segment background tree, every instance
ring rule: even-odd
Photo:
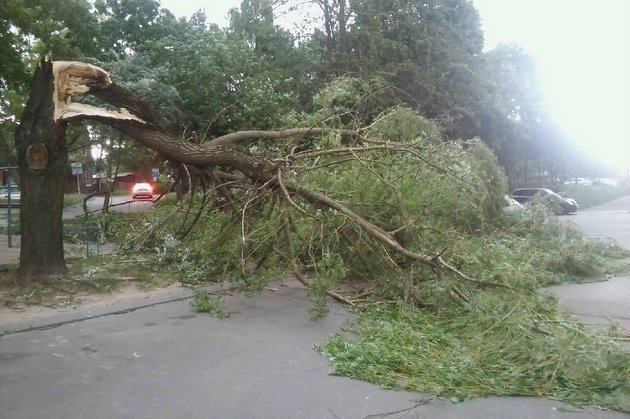
[[[153,0],[96,0],[94,4],[94,17],[98,22],[97,28],[98,32],[97,39],[102,55],[114,58],[122,58],[137,50],[138,46],[150,41],[160,39],[168,35],[176,21],[172,13],[166,9],[160,7],[159,1]]]
[[[448,138],[457,139],[480,137],[498,153],[501,163],[510,170],[509,176],[515,184],[540,183],[547,180],[559,160],[565,160],[566,154],[559,153],[566,141],[551,119],[540,92],[534,64],[522,50],[514,46],[502,45],[487,53],[482,52],[483,35],[478,14],[471,2],[463,0],[421,2],[413,0],[402,0],[387,2],[364,0],[351,1],[345,8],[345,3],[331,0],[315,0],[308,2],[322,9],[321,27],[315,29],[309,44],[314,50],[319,44],[326,53],[321,53],[322,61],[314,68],[321,68],[315,75],[328,81],[341,74],[355,74],[360,77],[373,77],[377,75],[397,90],[398,101],[419,110],[424,115],[439,120]],[[338,46],[340,19],[347,23],[343,31],[348,48]],[[292,2],[284,0],[275,3],[282,6],[290,4],[297,10],[303,2]],[[343,3],[345,12],[344,17],[335,19]],[[556,150],[553,156],[547,150]]]
[[[79,57],[85,55],[92,56],[97,54],[97,49],[92,41],[96,19],[90,12],[90,5],[87,1],[77,0],[45,1],[43,0],[4,1],[0,6],[0,86],[0,165],[14,165],[17,161],[13,141],[13,135],[28,95],[28,85],[33,73],[35,64],[41,55],[49,53],[60,59]]]

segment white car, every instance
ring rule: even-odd
[[[12,185],[10,188],[11,207],[20,207],[20,201],[21,193],[19,189],[16,185]],[[8,206],[9,196],[9,186],[0,186],[0,206],[4,207]]]
[[[153,187],[148,183],[140,182],[142,183],[137,183],[133,186],[132,191],[132,199],[141,199],[139,198],[152,199],[153,197]]]
[[[522,204],[526,204],[536,198],[541,200],[553,210],[556,215],[564,215],[578,212],[579,207],[576,201],[572,199],[563,197],[549,189],[545,188],[520,188],[513,191],[512,198]]]

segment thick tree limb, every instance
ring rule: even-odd
[[[252,181],[261,183],[264,187],[281,189],[289,203],[299,207],[290,197],[291,192],[314,204],[322,204],[343,214],[388,248],[411,259],[449,273],[465,281],[480,285],[513,289],[509,286],[501,283],[479,280],[468,276],[442,259],[439,254],[432,255],[413,252],[404,247],[389,233],[360,216],[334,199],[299,185],[282,180],[280,166],[262,156],[254,155],[237,143],[259,139],[279,139],[293,137],[319,136],[334,132],[351,139],[365,141],[357,132],[324,128],[299,128],[276,131],[245,131],[229,134],[203,144],[195,144],[172,137],[160,126],[148,105],[132,92],[111,82],[108,74],[97,67],[75,62],[57,62],[55,66],[55,85],[57,92],[55,103],[55,117],[59,121],[90,119],[100,121],[133,138],[140,143],[159,152],[173,161],[204,169],[220,166],[228,166],[241,172]],[[72,96],[87,93],[95,95],[118,109],[118,112],[70,102]],[[395,151],[408,150],[407,145],[373,143],[367,148],[374,149],[388,148]],[[305,152],[300,157],[317,157],[319,152]],[[338,149],[340,153],[353,154],[357,149]],[[299,266],[295,266],[297,275],[300,280]],[[234,180],[234,175],[225,174],[227,178]],[[295,257],[288,256],[295,262]]]
[[[88,116],[145,122],[142,118],[135,115],[125,108],[122,108],[118,111],[113,111],[85,104],[71,102],[71,97],[108,89],[112,86],[110,75],[100,68],[89,64],[75,62],[55,61],[53,65],[53,80],[55,92],[53,99],[54,110],[52,118],[56,121],[61,121]]]
[[[222,144],[235,144],[247,141],[262,139],[282,139],[290,137],[305,137],[312,136],[317,137],[332,133],[336,133],[340,134],[345,138],[351,139],[353,143],[359,141],[366,141],[361,135],[354,131],[329,128],[320,128],[312,127],[310,128],[296,128],[273,131],[241,131],[225,135],[212,140],[208,143],[213,145]]]

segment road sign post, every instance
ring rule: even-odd
[[[79,177],[83,172],[81,163],[71,163],[72,175],[76,175],[77,183],[77,190],[78,194],[81,194],[80,184],[80,180]]]
[[[11,248],[13,247],[12,242],[12,202],[11,198],[12,180],[11,173],[7,171],[8,177],[8,193],[7,202],[8,200],[7,209],[7,214],[8,220],[7,218],[8,226],[7,224],[8,242],[8,247]]]
[[[158,168],[152,168],[151,173],[152,173],[152,177],[154,182],[157,182],[159,176],[159,172],[160,173]]]

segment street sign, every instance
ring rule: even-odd
[[[160,173],[158,168],[152,168],[152,177],[155,181],[158,178]]]
[[[83,173],[82,168],[82,163],[71,163],[72,174],[75,175],[80,175]]]

